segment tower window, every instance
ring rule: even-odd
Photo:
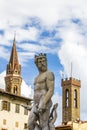
[[[65,107],[68,107],[69,105],[69,90],[67,88],[65,91]]]
[[[15,86],[13,91],[15,92],[13,93],[17,95],[17,86]]]
[[[77,108],[77,90],[75,88],[74,93],[74,108]]]

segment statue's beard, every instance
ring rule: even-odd
[[[47,66],[42,64],[42,66],[38,69],[43,72],[47,71]]]
[[[46,66],[42,66],[42,70],[43,72],[47,70],[47,67]]]

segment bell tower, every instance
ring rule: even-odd
[[[21,74],[21,66],[18,61],[18,57],[16,47],[16,41],[14,36],[14,38],[13,45],[10,57],[9,64],[8,62],[6,72],[5,83],[6,85],[5,90],[10,93],[15,94],[19,96],[21,95],[21,85],[22,81]]]
[[[61,83],[62,89],[62,123],[67,123],[68,121],[72,121],[78,119],[76,118],[80,119],[80,93],[81,81],[71,77],[69,79],[65,78],[67,79],[62,79]]]

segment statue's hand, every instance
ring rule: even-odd
[[[45,112],[46,109],[39,109],[39,113],[41,114]]]

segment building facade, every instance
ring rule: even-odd
[[[76,120],[78,121],[72,121],[67,123],[67,125],[64,125],[64,124],[57,127],[56,126],[56,130],[87,130],[87,121],[83,121],[79,120],[80,121]]]
[[[29,112],[30,111],[25,108],[31,103],[31,99],[21,96],[21,85],[22,81],[21,72],[21,66],[18,61],[18,57],[16,47],[16,42],[15,38],[14,38],[12,50],[10,57],[9,63],[7,64],[5,80],[5,90],[1,89],[0,90],[0,130],[27,130],[27,125],[29,113]],[[25,105],[26,107],[24,107]]]
[[[31,100],[29,98],[21,97],[23,96],[18,96],[14,94],[11,94],[1,89],[0,90],[0,130],[27,130],[27,125],[29,113],[29,110],[25,109],[27,108],[22,107],[22,105],[25,106],[29,105],[29,104]]]

